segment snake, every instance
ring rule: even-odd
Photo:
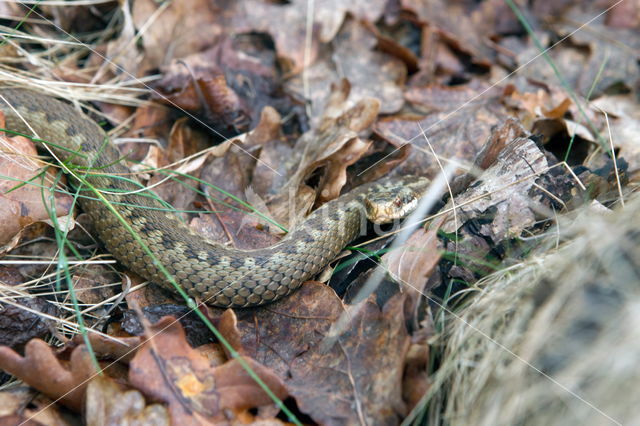
[[[124,164],[122,155],[99,125],[68,102],[29,89],[0,87],[0,108],[4,113],[6,130],[34,136],[34,140],[46,145],[57,159],[73,166],[72,182],[80,191],[78,201],[83,211],[87,213],[99,238],[110,253],[125,267],[150,281],[177,293],[176,283],[191,297],[213,306],[224,308],[245,308],[267,304],[290,294],[321,271],[355,238],[362,233],[367,218],[379,224],[405,216],[413,209],[428,183],[426,178],[414,176],[387,178],[361,185],[334,200],[327,202],[307,216],[301,224],[272,246],[259,249],[243,250],[212,242],[192,230],[175,212],[171,211],[155,196],[150,196],[134,178],[131,170]],[[93,187],[102,197],[88,196],[83,186]]]

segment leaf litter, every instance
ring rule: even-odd
[[[103,251],[82,215],[68,236],[50,227],[49,193],[54,194],[58,225],[68,221],[73,198],[63,185],[50,190],[55,174],[42,181],[33,142],[11,134],[3,139],[0,206],[3,253],[0,280],[2,294],[0,368],[39,392],[8,382],[0,394],[2,422],[42,421],[47,424],[70,424],[79,419],[90,424],[275,424],[287,421],[321,424],[465,423],[514,424],[582,423],[592,415],[632,424],[639,418],[624,390],[633,376],[627,362],[638,347],[625,325],[632,322],[633,287],[637,241],[633,215],[638,174],[637,123],[638,21],[633,2],[546,3],[412,1],[332,2],[202,1],[161,2],[139,0],[60,7],[54,4],[28,9],[13,3],[1,4],[3,81],[49,91],[81,103],[87,113],[106,127],[136,175],[200,234],[222,244],[248,250],[270,246],[319,205],[379,176],[416,174],[435,179],[449,163],[457,166],[454,176],[417,230],[397,250],[389,244],[399,225],[371,228],[317,278],[332,284],[309,281],[289,297],[261,308],[238,311],[200,308],[221,334],[216,338],[189,307],[129,271],[99,265]],[[74,337],[67,284],[58,271],[70,270],[87,326],[105,331]],[[384,277],[373,294],[360,298],[359,291],[382,269]],[[522,7],[530,33],[513,10]],[[63,235],[64,257],[55,241]],[[538,368],[550,377],[530,377]],[[16,17],[29,17],[18,29]],[[544,58],[539,45],[552,48]],[[91,362],[89,343],[99,363]]]

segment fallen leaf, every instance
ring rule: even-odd
[[[0,315],[0,344],[11,348],[15,350],[21,350],[23,346],[33,338],[43,338],[52,332],[54,324],[42,315],[38,315],[38,312],[55,317],[59,312],[55,305],[51,304],[43,298],[37,297],[14,298],[10,300],[18,306],[6,303],[0,303],[1,314]],[[5,295],[3,297],[9,298],[9,296]]]
[[[278,190],[284,186],[288,178],[287,174],[291,166],[290,162],[284,160],[292,156],[293,148],[283,134],[281,122],[281,117],[278,112],[268,107],[263,109],[260,121],[254,130],[248,135],[247,146],[260,146],[260,148],[251,180],[251,186],[258,196],[265,200],[277,194]]]
[[[303,123],[307,121],[300,101],[283,88],[283,76],[271,41],[266,34],[248,33],[229,37],[223,37],[211,48],[174,61],[164,70],[163,78],[154,85],[164,96],[154,96],[163,102],[178,106],[194,114],[213,128],[213,132],[227,136],[248,131],[258,123],[265,108],[271,108],[289,116],[288,125],[293,127],[296,122]]]
[[[113,425],[117,424],[171,425],[168,410],[161,404],[147,404],[143,395],[135,389],[128,390],[107,376],[97,376],[91,380],[87,387],[85,408],[86,416],[85,420],[88,425]]]
[[[540,45],[530,39],[515,49],[515,67],[521,77],[538,82],[558,82],[558,74],[563,82],[580,95],[592,99],[611,91],[619,92],[618,84],[630,90],[638,85],[638,63],[640,43],[634,29],[608,27],[605,23],[606,18],[602,6],[591,2],[536,2],[533,8],[535,14],[541,15],[541,19],[548,23],[549,30],[536,34]],[[563,40],[563,43],[545,53],[553,63],[552,67],[547,60],[535,60],[542,54],[539,45],[550,46],[553,40]],[[575,31],[579,27],[588,24],[589,31]]]
[[[320,122],[317,127],[311,130],[298,139],[288,162],[290,168],[289,177],[284,187],[278,189],[277,196],[268,201],[269,208],[278,221],[290,229],[294,227],[316,202],[315,191],[305,184],[306,180],[318,171],[323,172],[319,177],[319,187],[317,191],[323,201],[337,197],[346,182],[346,171],[348,166],[354,163],[366,153],[370,142],[360,139],[359,134],[367,132],[371,125],[376,119],[380,104],[376,99],[366,99],[359,102],[354,107],[347,108],[350,86],[345,79],[340,85],[333,86],[331,95]]]
[[[637,2],[623,2],[618,4],[607,12],[606,21],[607,26],[615,28],[625,28],[632,29],[637,27],[638,20],[637,17],[640,16],[640,4]]]
[[[386,4],[385,0],[359,0],[347,2],[339,0],[328,0],[315,5],[313,16],[314,16],[314,21],[321,24],[320,39],[323,43],[327,43],[334,39],[345,19],[348,13],[360,20],[367,22],[376,22],[381,16]]]
[[[109,337],[102,334],[88,333],[88,338],[96,355],[103,358],[116,360],[120,363],[128,363],[135,354],[135,351],[142,341],[141,337],[118,337],[111,335]],[[76,335],[72,340],[65,345],[64,351],[66,352],[75,350],[76,347],[84,345],[85,341],[81,335]]]
[[[575,79],[576,83],[575,89],[584,96],[590,93],[592,98],[605,93],[610,88],[620,83],[631,89],[637,87],[640,80],[639,74],[640,68],[638,64],[640,44],[636,29],[612,28],[604,25],[604,16],[600,15],[598,20],[592,18],[602,11],[594,7],[588,7],[592,10],[582,10],[585,5],[578,4],[566,13],[567,19],[573,22],[589,22],[589,31],[575,31],[574,24],[559,22],[552,26],[558,33],[558,37],[564,37],[571,33],[571,41],[579,48],[587,48],[589,52],[585,65],[578,70],[574,68],[567,72],[562,66],[559,71],[566,78]],[[572,71],[576,73],[566,75]]]
[[[97,304],[115,295],[118,288],[113,284],[121,282],[114,271],[106,266],[97,264],[95,265],[88,265],[72,276],[73,285],[76,295],[81,302],[92,305]]]
[[[13,375],[54,400],[59,400],[63,404],[79,413],[83,406],[87,383],[96,373],[86,348],[82,345],[75,348],[71,354],[68,369],[63,365],[46,342],[38,339],[32,339],[25,347],[25,357],[21,356],[6,346],[0,346],[0,368]]]
[[[469,87],[461,88],[450,88],[442,87],[437,90],[432,87],[421,89],[414,89],[411,96],[412,100],[423,100],[437,92],[441,97],[445,91],[459,101],[450,101],[443,107],[428,106],[430,113],[426,116],[404,114],[386,117],[377,122],[374,127],[374,133],[396,146],[411,146],[411,153],[406,161],[393,171],[393,175],[421,175],[433,178],[442,171],[440,165],[434,157],[434,153],[442,159],[459,161],[463,163],[472,161],[490,135],[493,127],[503,122],[508,116],[506,109],[501,103],[497,91],[483,93],[483,89]]]
[[[16,414],[25,406],[26,406],[33,397],[34,391],[27,386],[21,385],[23,386],[16,386],[0,392],[0,419],[5,416]],[[1,419],[0,424],[7,424],[3,423]]]
[[[237,2],[186,0],[179,5],[160,6],[149,0],[134,3],[133,18],[137,28],[147,27],[144,39],[144,45],[148,63],[147,68],[154,68],[166,64],[168,60],[183,58],[211,46],[223,34],[255,33],[262,32],[271,35],[286,71],[295,74],[314,61],[320,40],[328,43],[340,27],[346,13],[375,22],[381,14],[384,6],[384,1],[351,3],[347,5],[334,1],[317,3],[312,14],[310,49],[305,49],[307,27],[308,5],[305,0],[294,0],[289,3],[281,4],[252,0]],[[283,26],[283,21],[289,24]],[[205,33],[200,28],[206,28]]]
[[[213,241],[243,249],[255,249],[269,246],[277,242],[279,238],[270,232],[268,228],[260,226],[261,220],[244,205],[239,203],[216,189],[225,191],[248,203],[255,209],[266,209],[266,215],[270,216],[266,203],[261,200],[261,206],[253,203],[245,195],[251,193],[249,184],[255,160],[243,150],[233,147],[224,157],[212,159],[204,168],[201,177],[203,181],[211,183],[211,187],[205,187],[204,191],[208,196],[207,202],[209,207],[214,213],[206,215],[202,214],[191,221],[190,226]]]
[[[198,347],[214,340],[214,336],[208,328],[196,314],[188,306],[173,304],[155,304],[141,307],[141,311],[144,316],[144,319],[139,318],[139,311],[131,309],[124,310],[122,314],[121,326],[123,330],[132,335],[141,336],[144,334],[143,320],[153,324],[157,322],[162,318],[166,316],[171,316],[177,318],[185,333],[187,341],[191,347]]]
[[[375,296],[354,307],[345,306],[328,286],[315,282],[308,282],[289,297],[275,302],[260,310],[238,312],[238,328],[245,353],[270,368],[281,378],[300,409],[320,424],[350,424],[360,422],[382,424],[397,423],[405,408],[401,396],[401,381],[405,356],[409,343],[403,314],[404,296],[393,297],[381,310],[375,303]],[[337,318],[344,312],[354,310],[346,331],[339,337],[336,343],[326,351],[323,344]]]
[[[432,272],[442,257],[442,252],[439,247],[437,234],[439,226],[444,222],[445,216],[433,222],[427,231],[421,227],[415,230],[402,246],[385,254],[382,258],[383,264],[387,265],[389,275],[400,284],[402,291],[407,292],[410,304],[407,308],[412,315],[417,313],[413,311],[418,307],[418,303],[425,293],[425,287]]]
[[[640,113],[638,109],[637,102],[632,96],[626,95],[618,95],[616,96],[604,96],[592,102],[593,106],[609,114],[609,124],[611,131],[611,142],[614,147],[618,149],[617,157],[625,159],[629,165],[629,173],[635,173],[640,171]],[[608,142],[608,130],[606,130],[607,140]]]
[[[148,340],[144,344],[137,352],[130,365],[129,379],[131,384],[149,396],[168,404],[172,424],[203,423],[219,422],[227,420],[228,411],[240,411],[273,402],[243,367],[242,363],[248,365],[253,371],[281,400],[288,394],[280,381],[271,371],[250,358],[234,359],[221,365],[212,364],[208,359],[192,349],[186,341],[183,329],[172,317],[165,317],[149,328],[146,334]]]
[[[116,139],[114,142],[118,143],[118,147],[120,151],[125,153],[128,159],[134,161],[141,161],[145,158],[150,147],[159,145],[162,146],[166,145],[169,133],[173,127],[173,121],[170,116],[170,110],[168,107],[155,103],[140,106],[133,117],[133,122],[131,127],[123,136],[123,138],[138,138],[150,141],[157,141],[157,145],[155,144],[132,142],[120,142]],[[134,170],[136,165],[133,165]]]
[[[175,304],[177,299],[176,295],[170,292],[164,290],[160,287],[154,284],[144,285],[133,291],[127,291],[125,298],[128,306],[136,306],[142,308],[149,306],[163,305],[168,304]],[[146,282],[146,280],[132,272],[128,271],[124,283],[130,283],[130,285],[126,285],[125,289],[136,287]]]
[[[311,119],[321,117],[326,108],[325,104],[329,97],[327,81],[336,84],[344,77],[348,80],[352,88],[350,98],[346,106],[351,106],[361,101],[373,98],[379,101],[381,113],[388,114],[398,112],[402,107],[404,103],[402,91],[406,78],[406,66],[399,60],[387,54],[374,50],[377,43],[375,35],[370,32],[364,24],[354,20],[348,20],[342,28],[333,42],[335,46],[333,53],[326,52],[311,66],[305,71],[304,78],[310,89],[305,93],[302,77],[295,78],[289,81],[286,87],[299,93],[303,93],[311,99]]]
[[[3,219],[0,225],[0,246],[18,238],[22,229],[33,223],[50,219],[49,210],[52,206],[43,204],[43,198],[49,197],[48,192],[53,192],[49,188],[55,180],[55,172],[50,172],[38,177],[46,163],[36,159],[37,153],[33,143],[29,139],[19,136],[0,138],[0,171],[0,215]],[[62,226],[67,225],[72,229],[73,221],[69,218],[62,219],[69,214],[73,199],[70,195],[54,193],[55,205],[55,213]],[[3,117],[0,121],[0,128],[5,128]],[[44,188],[39,187],[44,184]]]
[[[425,342],[411,342],[406,358],[406,364],[403,383],[403,398],[407,403],[409,411],[413,409],[427,392],[432,384],[428,371],[431,351],[429,345]]]
[[[469,54],[474,63],[488,67],[493,63],[495,54],[490,48],[487,41],[495,33],[495,21],[505,14],[511,15],[507,6],[501,2],[489,1],[481,3],[454,2],[421,0],[400,0],[403,8],[413,12],[419,17],[422,22],[435,26],[440,36],[457,50]]]
[[[41,312],[55,317],[58,313],[56,306],[41,297],[16,297],[21,293],[20,286],[25,279],[15,267],[0,267],[0,288],[3,294],[3,302],[0,302],[0,345],[7,346],[17,351],[22,351],[23,345],[33,338],[43,338],[52,331],[53,324],[42,315],[37,314]],[[14,304],[6,303],[10,301]]]
[[[157,82],[155,86],[157,91],[154,97],[161,102],[192,113],[204,120],[214,131],[223,136],[230,136],[236,133],[248,131],[250,123],[249,112],[235,91],[229,85],[223,69],[216,64],[219,53],[219,47],[214,47],[208,51],[192,55],[172,62],[163,74],[163,79]]]
[[[65,426],[75,424],[73,419],[69,410],[59,405],[54,404],[52,400],[26,385],[22,385],[12,384],[8,389],[0,393],[0,424],[5,425],[27,425],[31,426],[54,425]]]
[[[407,31],[408,22],[402,21],[402,23],[391,26],[382,26],[383,31],[379,30],[377,26],[368,21],[363,21],[363,25],[377,38],[377,47],[379,50],[395,57],[404,63],[409,73],[414,74],[418,69],[419,59],[413,51],[402,43],[410,44],[410,40],[403,40],[409,31]]]
[[[196,190],[189,190],[189,186],[197,188],[198,184],[196,179],[200,178],[203,165],[208,155],[200,155],[187,161],[182,161],[178,168],[171,167],[181,174],[187,174],[194,179],[181,176],[170,171],[155,171],[148,182],[148,186],[152,186],[157,195],[177,210],[191,210],[198,194]],[[193,130],[187,123],[186,117],[175,121],[170,131],[168,145],[166,150],[157,150],[159,158],[156,160],[156,164],[149,164],[146,159],[142,162],[151,168],[162,167],[176,163],[199,152],[207,146],[207,137],[201,132]],[[156,151],[152,146],[148,153]],[[230,144],[222,144],[228,148]],[[188,217],[183,212],[182,217]],[[210,151],[209,155],[216,155]],[[220,149],[224,154],[224,148]],[[168,175],[172,178],[167,180]]]
[[[500,95],[500,91],[476,80],[466,85],[451,86],[439,84],[431,84],[424,86],[407,88],[404,94],[405,99],[409,102],[421,113],[426,114],[457,111],[459,108],[461,113],[467,113],[466,107],[471,107],[472,111],[477,105],[490,102],[492,98],[496,97]]]
[[[560,99],[552,99],[561,93],[550,92],[540,88],[533,92],[531,91],[521,92],[514,88],[508,91],[508,96],[504,96],[505,102],[509,102],[509,105],[524,111],[524,117],[521,113],[521,120],[525,123],[529,123],[537,118],[562,119],[568,111],[573,102],[565,95]]]
[[[307,0],[293,0],[287,4],[283,4],[253,0],[245,0],[238,8],[233,22],[235,31],[240,32],[247,32],[256,31],[270,34],[275,43],[277,53],[281,58],[281,64],[288,73],[297,74],[307,65],[314,62],[316,57],[319,43],[319,25],[312,22],[310,29],[307,24],[308,8]],[[320,2],[319,7],[323,8],[325,6]]]
[[[0,416],[0,424],[7,425],[16,425],[37,426],[41,426],[44,424],[37,421],[21,415],[16,414],[14,415]]]
[[[206,0],[189,0],[160,4],[152,0],[140,0],[133,3],[132,15],[134,24],[139,31],[143,26],[146,30],[142,39],[144,48],[146,65],[142,69],[157,68],[176,58],[182,58],[202,50],[215,41],[225,30],[221,24],[229,15],[233,8],[228,9],[214,2]]]

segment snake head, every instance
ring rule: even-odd
[[[383,183],[371,190],[366,196],[364,202],[367,217],[371,222],[379,224],[388,223],[394,220],[401,219],[409,214],[416,208],[430,181],[428,179],[420,177],[406,177],[398,181],[389,181],[389,183]]]

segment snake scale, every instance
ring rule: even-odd
[[[88,171],[86,181],[103,192],[104,196],[137,234],[177,282],[190,296],[199,298],[211,305],[221,307],[251,307],[271,302],[291,293],[326,266],[360,231],[369,197],[390,193],[398,196],[390,204],[405,213],[426,185],[425,178],[409,177],[363,185],[317,209],[298,227],[273,246],[254,250],[240,250],[213,243],[196,234],[175,214],[170,212],[156,199],[140,191],[140,185],[130,180],[131,172],[122,162],[120,153],[110,142],[103,129],[68,103],[26,89],[0,88],[0,107],[5,115],[7,129],[36,137],[47,142],[57,157],[81,167],[75,171]],[[84,211],[88,213],[101,240],[114,257],[128,268],[149,280],[175,291],[170,281],[121,222],[103,202],[89,197],[80,197],[79,202]]]

